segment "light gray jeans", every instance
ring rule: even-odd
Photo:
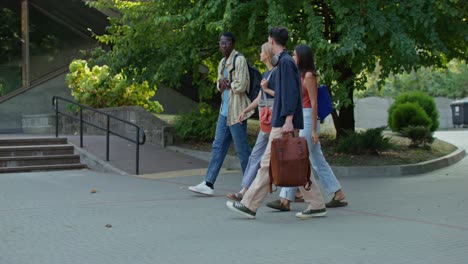
[[[241,187],[249,188],[256,176],[260,166],[261,159],[264,153],[268,143],[269,134],[264,133],[260,130],[258,134],[256,142],[249,157],[247,165],[242,180]]]
[[[304,125],[304,129],[300,130],[299,136],[305,137],[307,142],[309,151],[309,158],[314,170],[318,175],[320,183],[328,195],[331,195],[342,188],[336,177],[322,153],[320,142],[313,144],[311,136],[312,132],[312,108],[303,108]],[[280,193],[280,197],[291,201],[295,200],[296,187],[283,187]],[[321,132],[320,131],[320,124],[317,120],[317,133]]]

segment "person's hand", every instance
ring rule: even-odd
[[[245,114],[243,110],[239,115],[237,121],[238,123],[242,124],[243,119],[244,121]]]
[[[222,79],[220,79],[219,82],[219,87],[221,92],[222,92],[227,89],[229,89],[229,80],[228,80],[224,78]]]
[[[283,134],[292,133],[294,132],[294,128],[292,122],[293,121],[288,121],[288,119],[286,119],[286,121],[282,128],[282,132]]]
[[[224,79],[225,85],[225,89],[230,89],[231,88],[230,83],[231,82],[227,79]]]
[[[318,142],[319,142],[319,137],[317,133],[318,132],[313,131],[311,136],[312,138],[312,143],[315,144]]]

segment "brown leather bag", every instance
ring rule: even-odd
[[[280,138],[273,139],[271,146],[271,155],[269,172],[270,180],[270,192],[273,192],[272,185],[282,187],[293,187],[302,186],[309,191],[312,183],[310,179],[311,171],[308,148],[306,140],[304,137],[294,137],[293,133],[285,134]]]

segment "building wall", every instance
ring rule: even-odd
[[[4,102],[0,103],[0,133],[23,133],[22,124],[22,115],[42,114],[53,113],[54,111],[52,104],[52,96],[56,95],[71,99],[72,98],[68,87],[65,82],[65,77],[66,73],[64,73],[23,93]]]
[[[388,110],[394,100],[391,98],[369,97],[356,100],[355,105],[354,111],[356,123],[356,128],[373,128],[387,125],[388,115]],[[453,128],[452,119],[452,115],[450,105],[450,103],[454,101],[454,99],[447,98],[443,97],[436,97],[434,98],[439,114],[439,128]]]
[[[0,133],[29,133],[32,128],[28,127],[36,123],[35,127],[41,125],[30,118],[36,115],[38,119],[43,119],[45,115],[54,113],[54,109],[52,105],[52,96],[59,96],[74,100],[66,83],[65,78],[66,72],[56,77],[0,104]],[[184,96],[173,89],[165,88],[161,88],[156,91],[156,95],[153,99],[158,101],[163,105],[165,114],[176,114],[185,113],[197,108],[197,103]],[[28,116],[28,120],[27,129],[23,129],[24,116]]]

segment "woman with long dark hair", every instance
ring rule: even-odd
[[[323,155],[319,139],[320,124],[317,115],[317,97],[318,89],[317,76],[312,49],[306,45],[297,45],[294,50],[293,57],[301,74],[302,84],[302,100],[304,123],[304,129],[300,130],[299,135],[306,138],[308,144],[310,161],[314,169],[317,173],[321,184],[326,192],[333,197],[330,202],[325,205],[328,207],[335,207],[346,206],[347,202],[344,201],[346,197],[342,189],[340,184]],[[295,201],[297,188],[295,187],[282,188],[280,195],[281,199],[270,202],[266,206],[282,211],[290,211],[290,201]]]

